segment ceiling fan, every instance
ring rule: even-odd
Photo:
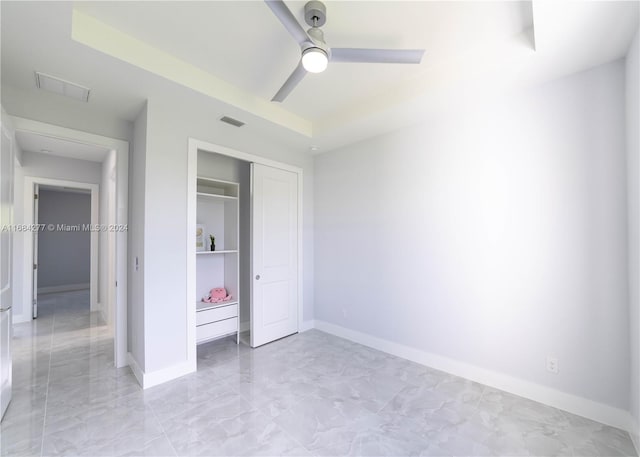
[[[301,47],[301,59],[296,68],[272,99],[272,101],[281,102],[287,97],[308,72],[319,73],[325,70],[329,62],[384,63],[420,64],[425,49],[399,50],[350,48],[331,48],[325,43],[323,31],[319,28],[326,23],[326,6],[320,1],[314,0],[307,2],[304,9],[305,13],[305,22],[312,27],[305,31],[282,0],[264,0],[271,10]]]

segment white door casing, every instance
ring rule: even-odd
[[[251,337],[251,346],[256,347],[298,332],[298,190],[297,173],[254,163],[252,167],[252,238]]]
[[[304,176],[302,168],[258,155],[197,139],[189,138],[188,143],[188,152],[187,175],[188,179],[187,198],[187,207],[186,266],[187,288],[186,292],[187,314],[187,363],[191,371],[195,371],[197,367],[196,314],[196,249],[195,245],[196,239],[195,233],[196,225],[196,202],[197,188],[196,184],[198,155],[199,151],[214,153],[246,162],[268,166],[289,171],[297,176],[297,212],[298,216],[297,225],[297,301],[298,330],[305,328],[302,321],[304,304],[303,289],[304,266],[303,257],[303,186]],[[251,286],[249,293],[243,296],[249,298],[253,290]]]
[[[38,258],[39,236],[39,230],[35,230],[33,233],[33,239],[32,278],[32,318],[35,319],[38,315]],[[33,187],[33,223],[34,227],[39,227],[39,184],[35,183]]]
[[[14,133],[9,131],[7,126],[2,125],[0,129],[1,133],[0,156],[0,420],[4,415],[11,399],[12,393],[12,355],[11,350],[12,328],[12,245],[13,199],[14,149]]]

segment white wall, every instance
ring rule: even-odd
[[[23,151],[23,176],[46,178],[73,181],[100,185],[101,180],[101,164],[93,161],[66,158],[40,153]]]
[[[640,453],[640,146],[639,129],[640,123],[639,110],[640,92],[639,88],[640,82],[640,32],[637,32],[628,54],[626,64],[627,153],[628,187],[629,241],[629,268],[630,312],[629,316],[630,332],[630,357],[631,362],[630,379],[630,410],[634,421],[632,435],[636,448]]]
[[[90,276],[90,231],[66,231],[57,229],[40,231],[38,239],[38,289],[41,293],[53,289],[57,290],[64,286],[71,287],[70,291],[82,286],[89,288]],[[51,190],[39,190],[39,223],[44,224],[79,226],[91,224],[91,198],[90,193],[75,193]]]
[[[629,342],[627,301],[624,74],[624,63],[620,61],[499,99],[472,100],[420,125],[317,156],[315,163],[315,289],[316,319],[443,357],[625,410],[628,406],[629,378]],[[559,374],[550,374],[544,369],[547,355],[559,357]]]
[[[186,90],[178,99],[151,99],[148,103],[148,114],[145,187],[145,289],[144,293],[145,313],[145,372],[152,372],[184,364],[187,356],[187,331],[186,276],[174,272],[186,270],[187,228],[187,150],[189,137],[218,144],[301,167],[304,173],[304,304],[304,320],[313,318],[313,241],[311,228],[313,224],[313,160],[307,153],[291,151],[273,139],[263,137],[249,126],[237,129],[217,121],[223,113],[216,112],[206,98]]]
[[[144,295],[145,273],[144,267],[145,213],[145,168],[147,145],[147,106],[145,105],[135,121],[132,148],[129,158],[129,206],[128,255],[129,256],[127,310],[128,351],[140,369],[145,371],[144,315],[145,311]],[[155,248],[162,250],[162,245]],[[138,267],[136,270],[136,259]]]
[[[25,118],[114,138],[130,141],[133,134],[133,126],[131,122],[117,119],[112,116],[106,115],[90,105],[79,103],[73,99],[61,97],[56,94],[39,91],[29,91],[14,87],[10,87],[2,91],[2,103],[7,112],[13,116]]]

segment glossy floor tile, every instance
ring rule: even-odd
[[[113,345],[110,332],[96,314],[89,311],[86,291],[42,296],[38,320],[14,327],[14,398],[0,429],[0,456],[225,456],[248,455],[271,456],[497,456],[617,456],[636,455],[628,433],[495,389],[459,378],[314,330],[283,339],[254,350],[236,343],[233,337],[198,346],[198,372],[142,392],[129,370],[113,368]]]

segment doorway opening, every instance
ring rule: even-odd
[[[303,172],[300,168],[222,146],[189,138],[188,159],[188,172],[187,303],[190,304],[187,315],[188,358],[190,371],[197,370],[197,344],[207,342],[226,332],[238,332],[241,340],[253,348],[297,332],[302,328],[303,308],[302,210]],[[198,296],[204,291],[201,278],[206,276],[208,283],[213,276],[210,268],[201,268],[217,257],[214,247],[210,253],[198,236],[210,234],[210,228],[216,226],[211,205],[203,206],[204,201],[208,200],[229,202],[236,201],[240,211],[232,212],[229,218],[224,210],[225,248],[228,229],[233,228],[241,244],[224,255],[240,257],[240,266],[231,265],[240,275],[239,288],[240,296],[239,313],[221,316]],[[237,320],[239,325],[233,328],[219,325]],[[240,230],[232,224],[227,224],[228,219],[240,224]],[[224,283],[229,283],[225,261]],[[239,190],[226,192],[229,186]],[[207,214],[213,216],[207,224]]]
[[[33,295],[32,318],[38,318],[39,298],[47,295],[78,291],[86,291],[88,308],[95,310],[98,304],[93,301],[98,294],[95,267],[98,255],[97,244],[91,230],[97,221],[92,219],[92,199],[98,200],[93,193],[97,191],[96,185],[86,189],[35,184],[34,201],[34,218],[39,229],[33,232],[34,247],[33,252]]]
[[[14,270],[20,273],[17,304],[14,323],[27,322],[38,316],[38,296],[52,298],[51,292],[70,294],[77,305],[84,300],[89,302],[91,319],[104,323],[103,329],[113,343],[113,363],[117,368],[127,366],[127,280],[128,146],[127,142],[21,118],[13,118],[17,143],[22,151],[22,163],[16,169],[16,208],[15,221],[33,229],[20,234],[14,242]],[[76,201],[73,206],[86,205],[86,198],[90,199],[90,222],[78,219],[60,220],[59,210],[43,219],[43,205],[53,196],[53,201],[63,199]],[[89,287],[86,291],[86,263],[83,277],[79,274],[81,251],[87,248],[72,248],[65,242],[74,237],[89,241]],[[42,249],[57,249],[57,260],[42,258]],[[57,239],[53,246],[46,247],[47,237]],[[69,253],[70,248],[74,250],[64,263],[62,257]]]

